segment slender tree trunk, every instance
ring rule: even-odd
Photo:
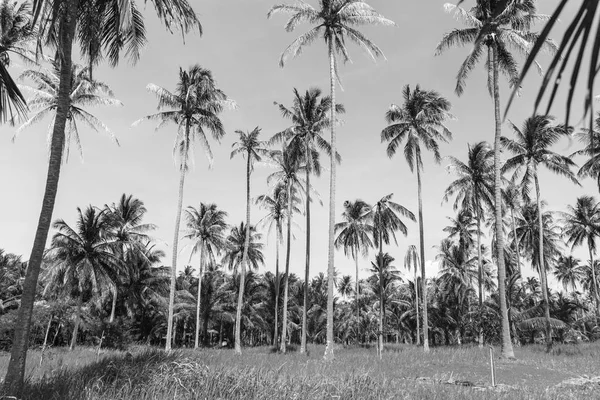
[[[423,340],[424,352],[429,352],[428,323],[427,296],[427,289],[425,265],[424,242],[424,226],[423,221],[422,198],[422,186],[420,170],[417,162],[416,169],[418,188],[418,208],[419,228],[420,250],[420,256],[422,287],[422,316],[423,320],[422,324],[423,328]],[[416,152],[415,157],[416,159]]]
[[[47,327],[45,334],[44,339],[43,345],[40,354],[40,366],[42,365],[44,352],[47,346],[47,343],[50,330],[53,319],[53,314],[51,314]]]
[[[279,244],[281,239],[280,236],[280,230],[278,225],[276,231],[276,262],[275,285],[275,315],[274,319],[275,325],[274,330],[273,345],[276,350],[278,347],[278,320],[279,302],[280,286],[279,263]],[[279,225],[279,220],[277,224]]]
[[[360,324],[360,314],[359,293],[359,271],[358,254],[358,250],[359,249],[355,248],[351,251],[353,251],[353,256],[355,260],[356,283],[355,285],[356,307],[357,324],[361,325]],[[357,339],[358,337],[358,331],[357,333]]]
[[[288,182],[287,188],[288,200],[288,210],[287,233],[286,266],[285,270],[284,285],[283,315],[282,320],[282,329],[280,351],[285,354],[286,350],[287,321],[289,283],[289,271],[291,247],[291,229],[292,207],[292,199],[291,182]]]
[[[115,287],[115,291],[113,294],[112,299],[111,312],[109,320],[109,323],[113,323],[115,318],[116,309],[117,301],[117,293],[118,289],[119,288]]]
[[[536,171],[534,176],[534,180],[536,189],[536,199],[538,211],[539,245],[539,265],[544,307],[545,327],[546,331],[547,351],[549,352],[552,347],[552,330],[550,320],[550,313],[546,272],[543,243],[543,224],[540,193],[538,176]]]
[[[56,114],[50,147],[50,153],[47,177],[40,215],[31,254],[28,262],[16,327],[12,344],[11,355],[4,382],[4,394],[21,398],[23,387],[31,322],[39,274],[52,217],[58,187],[65,136],[66,122],[70,107],[72,48],[75,34],[77,10],[79,4],[79,0],[70,0],[68,9],[59,25],[58,37],[60,52],[58,53],[61,64],[60,69],[60,79]]]
[[[195,343],[194,347],[196,350],[199,346],[200,317],[201,313],[201,289],[203,274],[203,269],[204,261],[203,257],[204,243],[201,238],[202,242],[200,247],[199,264],[199,273],[198,282],[197,297],[196,318],[195,339]]]
[[[516,232],[516,226],[514,214],[514,210],[512,208],[511,211],[511,218],[512,228],[517,260],[517,270],[520,276],[521,270],[520,253],[519,244]]]
[[[382,250],[382,239],[380,236],[380,241],[379,276],[379,301],[380,305],[379,316],[379,334],[378,345],[379,359],[382,360],[383,346],[383,330],[384,308],[384,302],[383,289],[384,291],[383,282],[383,266],[384,262]]]
[[[416,345],[419,346],[420,344],[420,334],[419,311],[419,301],[418,278],[418,267],[415,263],[414,268],[414,279],[415,297],[415,301],[416,323]]]
[[[175,223],[174,236],[172,248],[173,249],[172,258],[171,275],[169,299],[169,304],[167,330],[167,334],[165,348],[166,351],[170,351],[171,347],[174,342],[173,324],[175,295],[176,289],[176,275],[178,251],[178,246],[180,225],[182,209],[184,185],[187,164],[185,160],[182,160],[180,167],[180,177],[177,208]],[[189,127],[189,120],[186,124],[186,137],[189,137],[190,125]],[[187,153],[189,149],[185,148],[184,151],[184,158],[187,158]]]
[[[500,154],[501,120],[500,109],[499,86],[499,67],[497,58],[495,48],[489,47],[489,53],[492,58],[493,74],[493,88],[495,116],[494,158],[495,192],[495,219],[496,237],[498,280],[498,286],[501,318],[502,334],[501,358],[515,359],[510,334],[510,326],[508,318],[508,310],[506,300],[506,272],[504,258],[504,243],[502,209],[501,163]]]
[[[590,259],[590,263],[592,275],[593,285],[592,285],[594,292],[594,297],[596,308],[595,314],[596,316],[596,325],[598,325],[598,315],[600,311],[600,307],[598,295],[598,287],[596,273],[594,263],[594,258],[592,249],[590,245],[589,238],[588,241],[588,248]]]
[[[246,196],[246,229],[244,247],[241,265],[240,286],[239,290],[236,315],[235,338],[235,353],[239,355],[241,352],[241,318],[243,303],[243,298],[245,286],[245,279],[249,245],[250,245],[250,185],[251,163],[251,158],[252,154],[248,152],[247,157],[246,180],[247,187]]]
[[[334,359],[334,353],[333,349],[334,345],[333,318],[334,272],[334,236],[335,214],[336,176],[336,156],[335,111],[336,106],[335,95],[335,55],[333,42],[329,39],[330,82],[331,98],[331,150],[330,187],[329,210],[328,243],[328,264],[327,311],[327,331],[326,338],[327,342],[324,355],[324,359],[329,361]]]
[[[310,191],[310,162],[311,158],[310,155],[309,136],[307,135],[305,140],[306,144],[305,150],[306,152],[306,257],[305,278],[303,306],[302,327],[302,333],[300,354],[306,353],[307,337],[307,313],[309,306],[308,302],[309,300],[309,284],[308,284],[310,277],[309,273],[310,267]]]
[[[481,312],[483,308],[483,269],[481,249],[481,217],[479,208],[479,204],[478,200],[476,205],[475,203],[476,211],[477,227],[478,231],[477,236],[477,244],[478,266],[478,298],[479,312]],[[482,348],[484,343],[483,330],[480,326],[478,334],[478,338],[479,348]]]
[[[74,327],[71,342],[69,347],[69,351],[71,351],[75,348],[77,340],[79,328],[82,312],[82,308],[81,299],[79,299],[76,313]]]

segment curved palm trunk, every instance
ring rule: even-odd
[[[291,247],[291,225],[292,207],[291,186],[291,182],[288,182],[288,210],[287,233],[286,267],[285,269],[284,294],[283,309],[282,330],[280,352],[285,353],[286,351],[287,322],[288,291],[289,293],[289,270]]]
[[[598,325],[598,315],[600,311],[600,306],[598,296],[598,288],[596,275],[595,270],[593,252],[589,240],[588,241],[588,247],[590,259],[590,263],[592,274],[593,285],[592,286],[594,290],[594,297],[596,308],[596,313],[595,311],[596,319],[596,325]]]
[[[180,177],[177,208],[173,244],[170,288],[169,297],[168,322],[167,323],[167,334],[165,348],[166,351],[170,351],[174,342],[173,320],[174,314],[174,306],[176,287],[176,271],[177,267],[178,245],[180,225],[182,208],[184,185],[186,170],[185,161],[182,161],[180,168]],[[186,137],[189,137],[189,120],[186,124]],[[187,153],[188,149],[187,148],[183,150]]]
[[[481,250],[481,217],[479,207],[479,202],[477,202],[476,206],[476,211],[477,227],[478,231],[477,236],[477,244],[478,266],[478,299],[479,311],[481,312],[483,308],[483,270]],[[482,348],[484,343],[483,330],[480,326],[478,334],[478,339],[479,347]]]
[[[275,308],[274,325],[275,325],[274,329],[273,344],[274,348],[278,348],[278,321],[279,299],[280,287],[279,264],[279,249],[280,235],[279,233],[280,231],[278,226],[276,229],[276,261],[275,284]]]
[[[422,287],[422,306],[423,344],[425,352],[429,352],[428,323],[427,296],[427,289],[425,265],[424,246],[424,229],[423,222],[422,199],[422,186],[420,170],[417,163],[416,169],[418,188],[418,206],[419,228],[420,250],[420,256]]]
[[[499,67],[495,49],[490,46],[489,53],[492,58],[493,74],[493,89],[495,116],[494,157],[495,195],[495,217],[496,239],[497,254],[498,280],[498,287],[501,317],[502,335],[501,357],[504,358],[514,359],[514,353],[511,340],[507,306],[506,299],[506,272],[504,258],[504,244],[502,212],[501,183],[501,169],[500,148],[501,126],[500,104],[499,91]]]
[[[246,264],[247,266],[248,251],[250,239],[250,195],[251,153],[248,152],[247,157],[246,180],[247,187],[246,196],[247,203],[246,208],[246,229],[244,247],[242,258],[241,267],[240,283],[236,314],[235,337],[235,354],[241,354],[241,316],[243,304],[243,298],[245,286]]]
[[[196,350],[199,346],[200,317],[201,313],[201,289],[203,274],[203,269],[204,261],[203,257],[204,243],[201,243],[200,249],[199,262],[199,273],[197,295],[196,320],[195,337],[195,343],[194,347]]]
[[[58,38],[61,51],[58,53],[61,61],[59,90],[56,114],[50,147],[50,153],[46,185],[34,241],[26,272],[20,306],[18,312],[18,322],[15,328],[10,360],[4,382],[4,394],[13,396],[20,397],[23,389],[27,351],[34,303],[41,264],[51,222],[58,187],[65,136],[66,122],[70,106],[72,49],[76,25],[76,18],[79,0],[71,0],[64,18],[60,23]]]
[[[546,331],[547,351],[549,352],[552,347],[552,330],[550,320],[550,312],[548,294],[548,290],[543,244],[543,223],[541,207],[541,202],[539,184],[538,176],[536,170],[534,177],[536,192],[536,199],[538,211],[539,243],[539,270],[541,281],[544,306],[545,327]]]
[[[335,57],[333,43],[330,39],[328,45],[330,68],[331,114],[331,157],[330,184],[329,215],[328,238],[328,268],[327,272],[328,276],[327,299],[327,333],[326,338],[327,342],[324,357],[325,360],[333,360],[334,356],[333,348],[334,344],[333,319],[333,314],[334,264],[334,235],[335,213],[336,175],[336,154],[335,115]]]
[[[305,278],[303,306],[302,327],[302,333],[300,354],[306,353],[307,331],[307,316],[309,293],[309,284],[310,275],[309,277],[310,261],[310,149],[308,135],[307,135],[305,140],[306,144],[305,152],[306,150],[306,257]]]
[[[418,347],[420,344],[420,335],[419,312],[419,301],[418,278],[418,267],[416,263],[415,262],[414,269],[414,282],[415,296],[416,328],[416,343]]]
[[[109,323],[113,323],[115,318],[117,301],[117,294],[118,288],[115,287],[115,291],[113,294],[112,299],[111,312],[109,320]]]

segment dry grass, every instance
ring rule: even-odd
[[[320,359],[324,348],[312,346],[308,357],[297,353],[274,354],[267,348],[248,349],[239,357],[229,350],[179,350],[167,353],[157,349],[135,348],[132,357],[113,352],[103,354],[95,363],[95,352],[89,348],[70,353],[55,349],[40,368],[30,364],[26,399],[231,399],[518,399],[563,399],[600,398],[600,380],[592,377],[600,374],[600,344],[587,344],[578,346],[558,346],[553,354],[546,354],[541,347],[516,348],[517,361],[496,360],[498,388],[490,388],[489,350],[475,347],[438,348],[425,355],[419,347],[389,345],[380,362],[372,349],[338,349],[334,362],[326,363]],[[0,376],[4,375],[8,356],[0,355]],[[32,363],[39,364],[39,353],[32,352]]]

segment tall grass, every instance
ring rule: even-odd
[[[539,347],[517,349],[518,361],[495,360],[499,387],[489,387],[489,350],[475,347],[437,348],[425,355],[420,348],[400,345],[387,346],[383,361],[379,361],[373,350],[358,348],[338,350],[334,361],[326,363],[321,360],[322,348],[311,347],[309,356],[296,353],[276,354],[265,348],[247,349],[241,357],[228,350],[178,350],[168,353],[158,349],[138,348],[130,355],[122,353],[105,353],[97,363],[94,351],[82,349],[77,353],[55,353],[44,362],[48,365],[32,372],[24,399],[101,399],[311,399],[517,399],[563,399],[600,398],[600,385],[593,383],[560,387],[558,383],[584,375],[600,374],[600,345],[588,344],[577,346],[557,346],[553,354],[547,354]],[[0,356],[0,374],[4,374],[4,357]]]

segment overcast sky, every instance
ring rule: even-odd
[[[160,26],[150,6],[145,12],[149,42],[139,62],[133,66],[124,61],[118,68],[100,67],[94,77],[109,84],[124,107],[101,107],[89,110],[111,128],[120,141],[120,148],[105,135],[81,128],[84,163],[73,150],[69,163],[63,166],[53,219],[64,218],[70,225],[75,221],[76,207],[99,206],[117,201],[122,193],[132,194],[144,201],[148,209],[147,220],[159,226],[154,235],[167,254],[165,264],[169,266],[178,189],[178,172],[172,157],[176,128],[168,125],[156,133],[150,122],[131,129],[132,122],[156,111],[156,98],[144,89],[150,82],[174,91],[180,66],[186,68],[195,63],[212,70],[218,84],[239,106],[239,110],[223,112],[222,117],[227,134],[221,144],[211,141],[215,162],[211,170],[199,146],[195,153],[195,167],[187,174],[183,207],[213,202],[229,213],[229,224],[239,224],[245,213],[245,164],[242,158],[230,160],[229,155],[238,129],[249,130],[260,125],[264,140],[288,126],[272,102],[291,104],[293,87],[303,91],[315,85],[328,92],[328,59],[325,45],[318,40],[298,59],[290,60],[284,69],[278,67],[280,52],[309,26],[300,25],[295,33],[288,33],[283,29],[286,19],[282,16],[265,19],[273,0],[207,0],[193,3],[204,27],[203,37],[172,35]],[[380,132],[386,126],[384,116],[389,104],[402,102],[401,89],[406,84],[436,90],[451,101],[457,120],[448,124],[455,137],[451,144],[441,144],[442,155],[452,155],[465,160],[468,143],[494,140],[493,102],[486,89],[483,64],[473,71],[463,97],[454,95],[455,75],[469,49],[451,49],[442,56],[434,57],[434,49],[444,33],[462,25],[443,10],[443,0],[370,0],[370,4],[383,15],[397,23],[397,27],[364,27],[363,32],[380,46],[388,59],[374,63],[357,47],[351,47],[353,62],[339,67],[345,91],[337,90],[337,100],[346,106],[345,124],[338,130],[338,149],[343,158],[337,177],[336,220],[340,220],[343,201],[359,198],[371,203],[390,193],[394,193],[393,200],[417,213],[416,179],[411,173],[401,153],[394,159],[387,159],[384,144],[380,144]],[[3,190],[0,199],[0,248],[29,257],[40,210],[47,171],[46,120],[22,133],[13,145],[10,141],[16,129],[6,126],[0,127],[0,175]],[[432,262],[449,216],[454,214],[451,204],[442,204],[443,191],[453,178],[446,170],[447,160],[436,166],[430,155],[425,155],[423,200],[426,256],[429,274],[438,272]],[[313,183],[325,205],[313,205],[311,276],[327,270],[328,173]],[[542,193],[552,210],[560,210],[584,193],[598,194],[592,180],[586,180],[581,188],[543,172],[540,183]],[[533,73],[510,111],[509,118],[519,126],[529,114],[541,79]],[[410,232],[395,245],[386,248],[396,259],[396,265],[400,270],[406,248],[412,244],[418,245],[418,224],[406,221]],[[298,228],[291,252],[291,272],[304,276],[304,233]],[[252,197],[268,192],[267,168],[257,166],[252,177]],[[336,268],[342,274],[354,274],[354,263],[339,251],[336,255]],[[266,237],[266,265],[259,271],[274,270],[274,237]],[[580,146],[577,142],[564,141],[554,150],[568,155]],[[558,1],[540,1],[540,13],[551,13]],[[251,219],[254,224],[264,216],[264,212],[253,205]],[[189,262],[189,250],[184,247],[178,262],[180,268]],[[504,83],[500,92],[503,108],[509,91]],[[555,110],[557,116],[563,116],[564,95]],[[366,276],[370,261],[365,259],[361,261],[362,275]],[[19,61],[14,59],[10,72],[19,75]],[[560,39],[565,23],[554,32],[553,38]],[[570,4],[563,21],[572,15],[575,4]],[[503,135],[511,135],[510,129],[504,124]],[[549,60],[546,55],[539,60],[545,66]],[[299,227],[304,228],[302,217],[297,215]]]

